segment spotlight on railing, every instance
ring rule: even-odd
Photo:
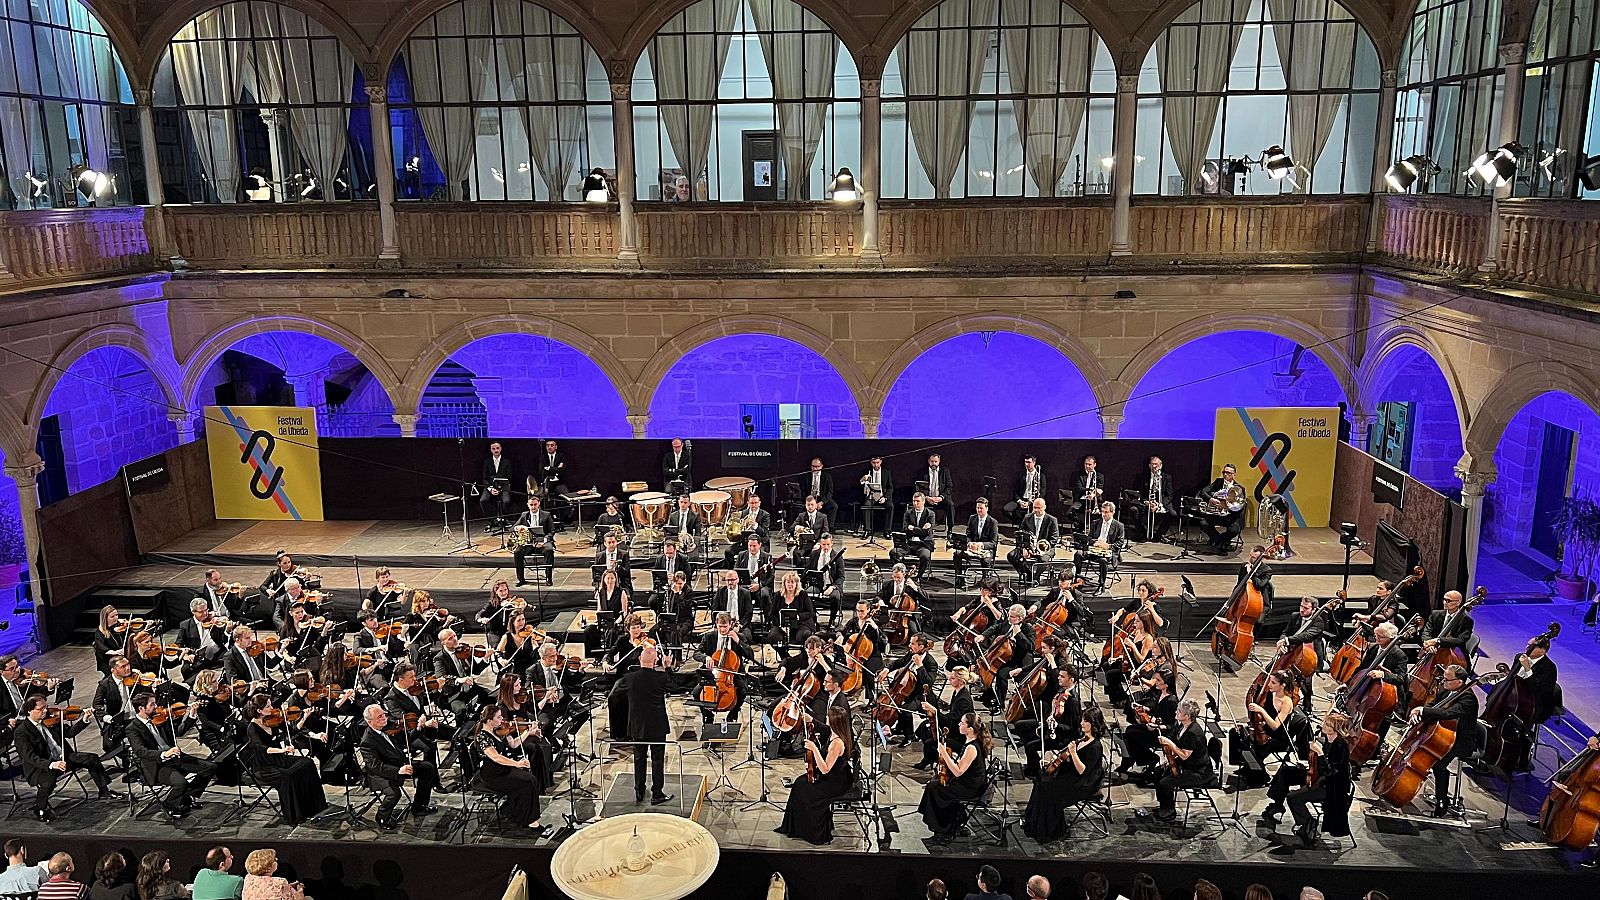
[[[1485,186],[1493,188],[1508,183],[1514,178],[1521,159],[1526,153],[1526,149],[1519,143],[1512,142],[1482,154],[1473,162],[1470,172]]]
[[[841,203],[851,203],[858,200],[860,192],[856,181],[850,169],[842,166],[828,188],[828,195],[831,200]]]
[[[1280,145],[1273,145],[1262,151],[1260,164],[1269,178],[1273,180],[1283,180],[1287,179],[1294,183],[1292,176],[1296,164]]]
[[[1384,179],[1392,192],[1407,192],[1419,178],[1430,177],[1439,173],[1442,169],[1430,158],[1423,155],[1413,155],[1397,162],[1389,168]]]

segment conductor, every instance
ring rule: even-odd
[[[673,796],[664,792],[665,741],[668,735],[669,725],[665,703],[670,675],[662,668],[663,660],[655,646],[645,646],[639,653],[639,667],[625,676],[629,708],[628,714],[629,734],[636,740],[647,743],[652,775],[650,805],[659,805],[672,801]],[[636,803],[645,800],[646,745],[635,745],[634,750],[634,782]]]

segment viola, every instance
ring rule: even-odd
[[[1250,567],[1245,577],[1235,588],[1227,604],[1217,618],[1211,639],[1211,649],[1216,656],[1228,658],[1236,664],[1243,664],[1253,650],[1255,638],[1254,629],[1265,610],[1265,597],[1253,581],[1253,577],[1265,560],[1264,556]]]
[[[1586,747],[1552,777],[1550,791],[1542,805],[1539,817],[1541,831],[1548,841],[1573,852],[1582,852],[1594,842],[1600,826],[1600,751]]]
[[[815,783],[817,776],[817,762],[812,747],[814,743],[814,733],[808,723],[805,732],[806,747],[805,751],[806,775],[808,782]]]
[[[1488,695],[1480,719],[1488,729],[1488,738],[1483,755],[1497,767],[1509,772],[1526,770],[1537,725],[1535,721],[1537,698],[1525,679],[1513,677],[1502,682]],[[1529,641],[1529,646],[1554,640],[1561,633],[1561,624],[1551,621],[1547,630]]]
[[[158,707],[151,715],[149,721],[155,725],[162,725],[172,720],[181,718],[187,715],[189,708],[187,704],[180,702],[169,705]]]
[[[1432,702],[1438,691],[1438,683],[1445,667],[1455,664],[1468,669],[1468,662],[1462,648],[1439,645],[1431,652],[1425,652],[1420,655],[1411,675],[1409,686],[1412,707],[1425,706]],[[1487,598],[1487,587],[1479,586],[1472,597],[1465,600],[1457,613],[1464,614]]]
[[[1424,575],[1424,567],[1416,566],[1412,573],[1398,583],[1384,600],[1369,611],[1369,621],[1359,624],[1345,642],[1334,655],[1330,665],[1329,673],[1338,683],[1349,684],[1358,671],[1372,640],[1373,623],[1371,619],[1393,608],[1403,590],[1420,580]]]
[[[71,724],[79,721],[83,718],[84,710],[79,706],[69,705],[64,707],[52,706],[46,708],[42,722],[46,727],[53,727],[63,722]]]
[[[269,635],[268,637],[255,641],[250,647],[248,651],[249,655],[253,657],[258,657],[265,653],[274,653],[278,652],[281,646],[280,638],[276,635]]]
[[[1412,725],[1381,761],[1373,773],[1372,787],[1376,794],[1397,807],[1404,807],[1416,797],[1429,777],[1433,766],[1454,748],[1457,736],[1455,719],[1435,721],[1420,721]],[[1509,671],[1503,664],[1498,671],[1484,674],[1462,686],[1450,699],[1481,684],[1493,684],[1508,677]]]
[[[1353,679],[1348,689],[1341,689],[1342,699],[1336,699],[1335,706],[1343,708],[1351,719],[1344,732],[1349,745],[1352,766],[1360,766],[1370,759],[1379,747],[1382,724],[1399,705],[1400,695],[1397,687],[1386,680],[1371,678],[1368,673],[1377,670],[1368,668],[1361,671]],[[1416,616],[1396,639],[1398,641],[1420,629],[1423,624],[1422,616]]]
[[[299,722],[304,718],[305,710],[299,707],[289,706],[278,709],[272,713],[262,716],[262,724],[269,729],[274,729],[282,726],[287,723]]]

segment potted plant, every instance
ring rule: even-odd
[[[1561,543],[1561,568],[1555,579],[1557,595],[1563,599],[1577,601],[1587,597],[1586,586],[1595,573],[1595,566],[1600,560],[1600,504],[1590,497],[1574,496],[1565,499],[1560,510],[1552,521],[1552,528]]]

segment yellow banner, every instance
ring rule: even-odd
[[[1238,469],[1238,480],[1253,499],[1252,509],[1257,509],[1262,496],[1279,493],[1287,503],[1291,527],[1326,527],[1329,519],[1340,414],[1338,408],[1231,408],[1217,408],[1212,471],[1214,477],[1220,477],[1222,465],[1231,463]]]
[[[323,517],[322,492],[316,416],[313,408],[264,406],[218,406],[205,408],[206,430],[216,517],[221,519],[322,521]]]

